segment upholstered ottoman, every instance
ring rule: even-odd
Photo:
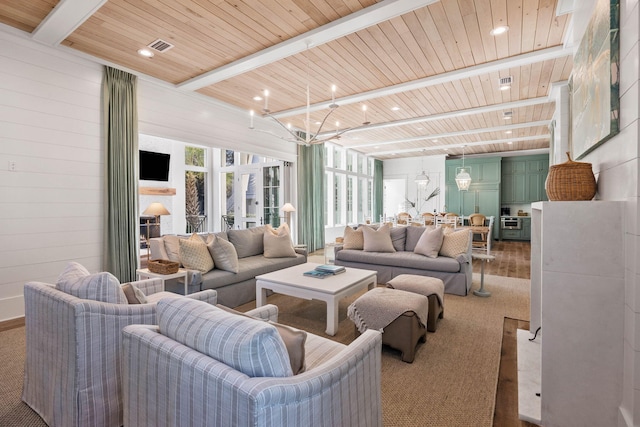
[[[417,275],[404,274],[396,277],[387,283],[387,287],[423,295],[427,297],[429,301],[429,308],[427,324],[427,330],[430,332],[436,332],[437,324],[438,319],[442,319],[444,315],[444,285],[443,281],[437,278]]]
[[[415,350],[419,341],[426,342],[426,328],[428,316],[429,304],[428,298],[419,294],[381,287],[377,287],[365,293],[350,305],[347,312],[349,318],[354,322],[357,333],[363,333],[366,329],[382,330],[382,343],[401,351],[401,359],[406,362],[412,363],[415,357]]]

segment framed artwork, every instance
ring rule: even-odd
[[[572,158],[580,159],[619,132],[619,11],[619,0],[597,0],[597,4],[574,58],[574,65],[569,83],[571,116],[571,146]]]

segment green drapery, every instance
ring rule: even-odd
[[[106,66],[102,86],[104,135],[105,139],[105,246],[104,257],[105,269],[113,274],[122,282],[135,280],[138,255],[137,237],[138,233],[138,180],[137,175],[138,143],[137,94],[137,77],[128,73]]]
[[[325,234],[325,178],[324,163],[325,155],[324,144],[307,146],[299,145],[298,150],[298,202],[299,206],[298,213],[298,239],[300,243],[306,244],[309,252],[324,248]]]
[[[379,220],[383,214],[383,161],[376,159],[374,161],[374,172],[373,183],[374,189],[373,212],[373,221],[375,222]]]

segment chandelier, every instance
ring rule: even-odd
[[[458,187],[459,191],[465,191],[469,189],[472,180],[470,174],[471,168],[465,168],[464,163],[464,150],[465,146],[463,146],[462,161],[462,167],[456,168],[456,175],[455,180]]]
[[[304,122],[305,128],[302,130],[293,128],[290,123],[286,124],[282,123],[272,114],[268,104],[269,92],[266,88],[263,92],[264,106],[262,109],[262,116],[270,118],[288,132],[288,137],[283,137],[276,135],[269,131],[262,130],[254,128],[254,110],[250,110],[250,129],[270,134],[282,139],[302,145],[308,146],[322,143],[333,140],[338,140],[342,134],[354,129],[352,128],[339,129],[340,122],[335,122],[336,128],[335,132],[329,132],[321,133],[330,116],[339,106],[335,101],[336,85],[331,85],[331,104],[328,106],[329,110],[321,121],[319,121],[318,128],[313,132],[311,128],[311,120],[310,115],[311,111],[309,78],[310,70],[309,58],[307,54],[307,61],[306,65],[307,71],[306,94],[306,110]],[[362,109],[364,116],[363,127],[371,123],[367,119],[367,106],[363,104]],[[307,52],[311,44],[307,41]],[[257,96],[254,100],[261,100]]]

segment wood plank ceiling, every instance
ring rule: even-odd
[[[322,131],[359,127],[364,120],[363,105],[367,106],[366,119],[372,124],[346,133],[336,142],[381,159],[438,154],[459,155],[464,145],[466,154],[542,149],[549,147],[549,124],[556,106],[548,97],[551,84],[568,80],[572,67],[572,50],[562,47],[571,14],[556,16],[557,0],[314,0],[108,0],[68,33],[61,44],[107,61],[245,109],[261,112],[265,102],[252,99],[269,90],[269,108],[274,115],[300,129],[305,129],[306,87],[309,83],[312,133],[327,112],[332,99],[331,86],[336,84],[335,100],[338,105]],[[0,22],[32,34],[57,5],[56,0],[5,0],[0,3]],[[175,46],[150,58],[144,58],[136,52],[159,38]],[[513,80],[510,90],[499,90],[499,79],[509,77]],[[492,28],[505,24],[510,29],[502,35],[491,35]],[[355,18],[365,14],[370,23],[364,25]],[[343,20],[353,29],[340,32]],[[384,12],[389,15],[381,19],[375,15]],[[504,120],[505,112],[511,112],[510,120]],[[403,13],[388,13],[395,7]],[[274,51],[282,47],[290,53]]]

